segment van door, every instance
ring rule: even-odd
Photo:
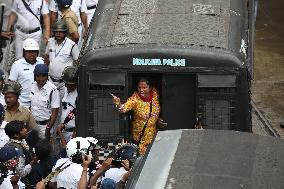
[[[162,94],[163,101],[162,108],[162,116],[164,120],[168,123],[167,129],[187,129],[194,128],[195,116],[196,118],[195,111],[195,85],[196,81],[194,75],[165,74],[163,77]]]

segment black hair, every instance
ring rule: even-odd
[[[6,125],[4,131],[5,129],[6,136],[7,134],[10,139],[15,139],[15,135],[20,133],[20,132],[24,127],[25,129],[25,123],[22,121],[16,120],[14,120],[10,122]]]
[[[141,82],[145,82],[148,86],[149,84],[150,89],[152,86],[150,78],[146,77],[142,77],[138,79],[138,81],[137,85]]]
[[[52,149],[51,145],[47,139],[42,139],[38,141],[35,146],[35,153],[38,159],[41,160],[42,160],[49,157]]]

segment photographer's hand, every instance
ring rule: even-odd
[[[82,155],[82,158],[83,162],[82,163],[83,171],[86,170],[86,172],[91,162],[91,157],[87,155]]]
[[[102,165],[94,174],[90,179],[90,183],[91,187],[97,186],[96,185],[98,179],[105,171],[111,167],[111,163],[113,159],[114,158],[107,158],[102,164]]]
[[[111,163],[113,159],[114,158],[108,158],[103,162],[101,168],[102,166],[102,169],[106,170],[110,168],[111,167]]]
[[[127,160],[122,160],[122,161],[121,165],[126,169],[124,170],[128,170],[126,171],[130,170],[130,165],[128,160],[126,159]]]

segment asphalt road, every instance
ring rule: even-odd
[[[254,61],[255,65],[254,70],[254,80],[252,86],[252,99],[255,104],[264,117],[274,130],[282,137],[284,137],[284,129],[280,128],[279,124],[284,121],[284,71],[284,21],[284,14],[282,13],[284,5],[284,1],[272,0],[267,1],[263,0],[259,0],[258,13],[256,23]],[[253,126],[257,125],[259,123],[253,118]]]

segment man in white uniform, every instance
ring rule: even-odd
[[[25,39],[32,38],[37,41],[38,44],[40,44],[42,37],[42,31],[40,18],[41,14],[43,16],[44,30],[44,40],[46,44],[50,36],[50,20],[48,6],[45,0],[15,0],[12,7],[12,11],[9,17],[7,28],[7,31],[11,31],[12,27],[16,22],[15,38],[16,54],[16,59],[22,58],[23,54],[23,42]]]
[[[39,128],[39,138],[45,138],[49,139],[50,135],[50,130],[54,124],[56,120],[58,114],[58,110],[60,106],[60,99],[58,91],[55,85],[48,81],[48,66],[44,64],[40,64],[35,67],[34,72],[35,82],[32,84],[31,89],[30,97],[31,101],[31,111],[34,117]]]
[[[66,88],[65,86],[65,91],[64,96],[62,101],[61,110],[62,111],[60,129],[61,129],[66,142],[69,142],[71,139],[75,134],[75,124],[76,106],[76,102],[78,94],[77,91],[77,83],[78,79],[75,72],[76,72],[75,67],[71,66],[70,67],[66,67],[64,71],[63,72],[63,78]]]
[[[34,69],[37,64],[43,64],[43,58],[39,57],[38,58],[39,50],[39,46],[37,42],[33,39],[26,39],[23,44],[23,51],[24,57],[16,61],[13,64],[11,68],[10,74],[8,79],[14,81],[18,81],[22,87],[21,96],[20,94],[19,100],[20,104],[28,108],[30,107],[30,97],[29,99],[31,85],[34,80]]]
[[[88,26],[89,26],[95,12],[97,7],[98,1],[99,0],[86,0],[87,10],[87,18]]]
[[[78,31],[80,36],[78,44],[79,47],[81,47],[82,41],[82,39],[86,34],[88,27],[87,16],[86,11],[87,13],[87,8],[85,0],[73,0],[72,2],[71,9],[77,16],[79,23],[78,27]],[[49,7],[51,18],[51,24],[55,23],[56,21],[56,20],[60,20],[62,14],[58,7],[56,0],[55,0],[51,0],[50,3]],[[67,1],[65,0],[57,0],[58,1]],[[58,19],[57,18],[58,16]]]
[[[73,65],[73,61],[78,59],[79,54],[79,50],[77,45],[70,39],[66,37],[67,31],[67,26],[65,22],[61,20],[61,21],[56,22],[53,26],[52,30],[54,34],[54,37],[49,39],[46,49],[45,56],[45,63],[50,66],[49,67],[49,74],[50,78],[53,83],[57,88],[58,89],[60,94],[60,98],[62,99],[64,94],[64,84],[62,78],[62,73],[64,69],[68,66],[72,66]]]

